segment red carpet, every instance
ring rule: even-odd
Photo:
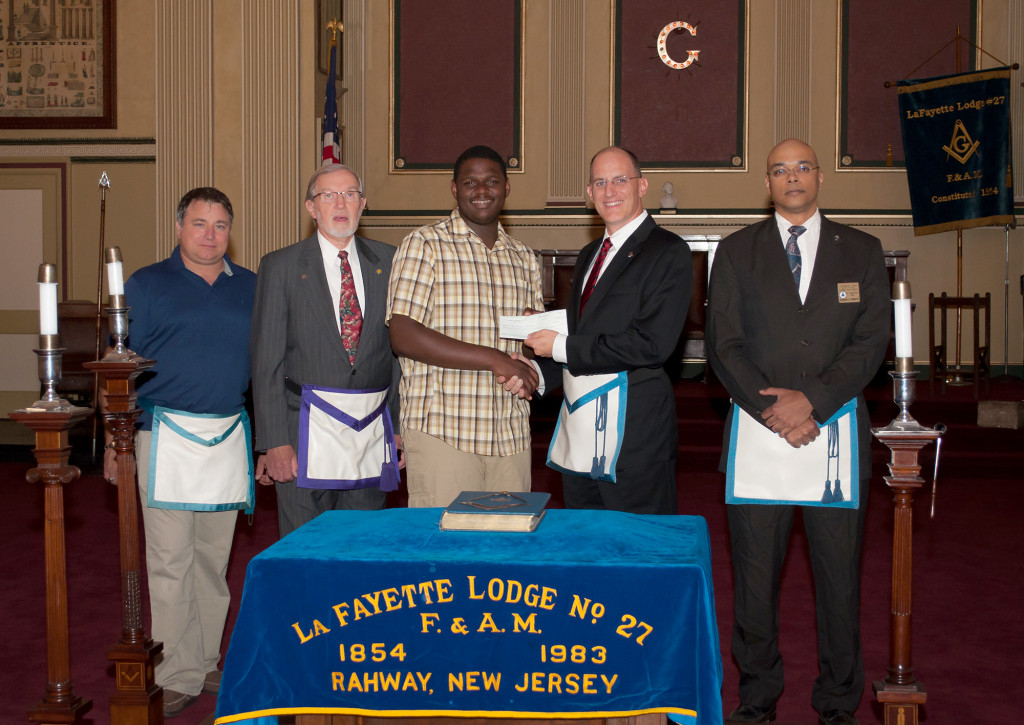
[[[943,397],[928,400],[926,383],[920,383],[913,414],[926,425],[944,422],[950,427],[943,443],[936,518],[928,518],[933,446],[921,458],[928,487],[918,495],[915,507],[913,657],[915,673],[927,687],[928,701],[921,711],[921,722],[931,724],[1016,722],[1015,698],[1020,686],[1012,672],[1024,644],[1024,582],[1017,556],[1024,545],[1024,528],[1015,498],[1024,468],[1024,433],[1015,430],[979,429],[970,389],[952,389]],[[94,700],[85,722],[107,723],[114,675],[105,654],[121,634],[120,594],[115,490],[96,476],[87,475],[65,488],[73,685],[76,694]],[[27,722],[26,711],[41,699],[46,685],[43,561],[43,500],[39,486],[24,482],[25,471],[33,465],[28,448],[0,445],[0,507],[5,512],[3,538],[8,547],[0,605],[5,615],[0,683],[0,723]],[[723,476],[717,472],[725,398],[721,388],[683,381],[677,387],[680,423],[679,512],[704,516],[710,527],[717,606],[725,672],[724,711],[735,707],[738,674],[729,654],[732,582],[723,499]],[[865,536],[862,618],[868,684],[857,715],[862,723],[881,722],[869,683],[884,676],[888,659],[892,499],[881,477],[889,452],[877,443]],[[782,590],[782,641],[787,687],[778,709],[780,723],[814,723],[809,691],[817,672],[810,570],[801,526],[795,525]],[[228,626],[230,634],[248,560],[277,538],[274,492],[259,488],[253,525],[240,516],[229,575],[234,600]],[[534,488],[553,492],[553,506],[562,506],[557,474],[543,467],[544,447],[551,428],[551,404],[536,407]],[[871,389],[873,421],[882,426],[895,415],[890,385]],[[197,725],[214,712],[214,697],[206,695],[172,722],[182,725]],[[1022,400],[1024,384],[993,386],[991,399]],[[391,505],[404,505],[400,496]]]

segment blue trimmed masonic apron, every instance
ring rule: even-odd
[[[564,397],[548,453],[547,466],[562,472],[601,481],[615,482],[616,464],[622,444],[625,420],[628,384],[626,372],[574,376],[565,368],[563,374]]]
[[[853,398],[820,427],[820,435],[808,445],[795,449],[782,438],[734,403],[732,413],[732,426],[727,463],[726,504],[786,504],[857,509],[859,504],[859,452],[857,424],[857,401]]]
[[[153,417],[147,498],[147,505],[154,508],[202,511],[242,509],[252,513],[254,500],[254,472],[250,423],[245,409],[229,415],[192,413],[140,401],[141,406],[152,412]]]

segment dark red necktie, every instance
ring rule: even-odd
[[[599,277],[604,261],[612,245],[609,237],[606,237],[603,242],[581,295],[580,306],[581,316],[585,306],[591,295]]]
[[[341,334],[343,346],[348,354],[350,363],[354,365],[354,361],[360,337],[362,322],[362,316],[353,276],[346,251],[340,251],[338,255],[341,261],[341,291],[339,305],[339,311]]]

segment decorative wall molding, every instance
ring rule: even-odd
[[[340,37],[342,48],[344,77],[343,84],[348,90],[340,99],[340,117],[343,127],[343,144],[342,159],[344,163],[354,169],[361,178],[365,178],[367,169],[366,150],[366,78],[368,71],[366,64],[366,0],[347,0],[343,5],[344,32]]]
[[[156,199],[153,235],[157,259],[166,259],[176,243],[173,233],[176,203],[184,190],[203,185],[211,185],[214,180],[213,127],[214,109],[213,76],[213,0],[178,0],[156,3],[156,137],[161,140],[157,150],[156,175]]]
[[[112,159],[123,157],[128,160],[139,160],[154,159],[156,152],[156,140],[151,138],[97,138],[93,139],[56,138],[52,139],[0,139],[0,158],[97,157]]]
[[[586,16],[584,0],[563,0],[549,5],[549,73],[548,206],[583,206],[585,202],[586,174],[585,134],[580,131],[586,128],[585,109],[585,54],[579,51],[586,46]]]
[[[300,159],[299,100],[299,20],[293,0],[264,0],[258,3],[243,3],[241,7],[243,107],[241,117],[242,148],[248,152],[242,155],[242,198],[235,202],[236,213],[244,219],[244,238],[240,240],[242,246],[237,262],[255,271],[264,254],[298,240],[301,187],[299,176]]]
[[[775,17],[777,48],[775,71],[774,122],[774,132],[773,144],[790,137],[811,142],[811,117],[812,41],[813,9],[811,0],[777,0]]]

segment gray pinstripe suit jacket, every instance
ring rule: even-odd
[[[354,365],[350,364],[342,345],[317,239],[314,235],[295,244],[265,255],[259,267],[253,313],[250,349],[255,410],[255,444],[258,451],[289,444],[297,450],[300,396],[289,388],[307,383],[334,388],[363,389],[390,386],[388,405],[395,425],[399,419],[398,399],[399,364],[391,349],[385,318],[388,285],[395,246],[357,236],[353,240],[359,257],[364,287],[364,321]]]

